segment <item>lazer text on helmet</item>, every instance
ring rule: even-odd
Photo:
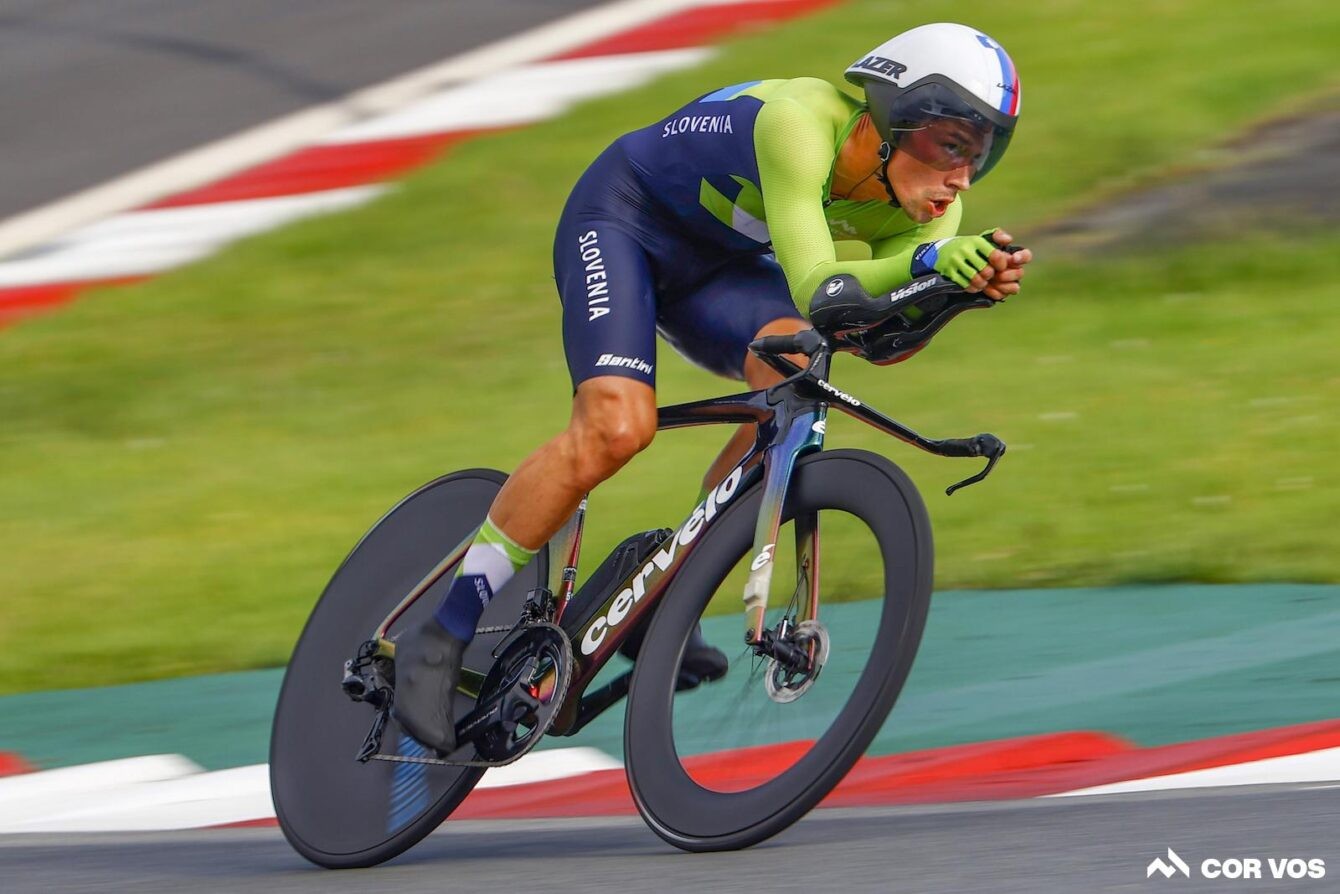
[[[870,54],[852,67],[868,70],[879,74],[883,74],[895,80],[902,74],[907,71],[907,66],[891,59]]]

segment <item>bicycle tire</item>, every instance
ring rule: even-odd
[[[754,529],[763,495],[762,483],[756,485],[724,513],[683,565],[657,609],[634,670],[625,722],[625,751],[628,780],[639,812],[655,833],[674,846],[691,851],[742,849],[771,837],[800,819],[837,785],[869,746],[892,708],[910,670],[925,623],[932,587],[933,547],[929,520],[923,501],[906,474],[886,458],[865,451],[839,450],[806,456],[796,466],[782,518],[829,509],[853,515],[874,535],[884,566],[879,625],[874,633],[868,662],[856,678],[854,689],[825,732],[789,767],[773,778],[743,790],[720,791],[707,788],[689,775],[676,748],[673,716],[676,677],[687,639],[702,612],[732,568],[752,551]]]
[[[312,862],[331,869],[372,866],[399,855],[437,828],[466,797],[483,774],[484,769],[375,761],[359,763],[353,759],[374,718],[372,707],[349,700],[339,685],[341,666],[412,587],[483,520],[506,475],[493,469],[471,469],[447,475],[425,484],[395,505],[362,537],[335,572],[304,627],[287,668],[276,707],[270,747],[271,790],[280,827],[295,851]],[[547,574],[547,547],[496,596],[481,619],[481,627],[514,622],[528,589],[543,585]],[[391,635],[421,622],[436,607],[449,581],[450,573],[421,597],[393,626]],[[492,663],[489,652],[502,636],[478,635],[465,652],[465,665],[486,672]],[[427,751],[390,721],[383,742],[383,751],[403,746],[405,755]],[[472,700],[458,693],[457,713],[472,709]]]

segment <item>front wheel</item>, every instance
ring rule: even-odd
[[[781,831],[799,819],[835,787],[870,744],[889,713],[908,675],[925,623],[932,586],[933,546],[926,508],[910,479],[886,458],[862,451],[844,450],[812,455],[798,462],[783,511],[783,527],[777,543],[767,625],[810,654],[808,670],[784,667],[744,646],[741,596],[752,553],[754,528],[762,502],[761,483],[730,507],[687,559],[657,609],[635,667],[626,717],[625,752],[630,786],[641,815],[661,838],[688,851],[746,848]],[[725,678],[677,695],[674,683],[686,642],[700,618],[708,636],[732,658]]]

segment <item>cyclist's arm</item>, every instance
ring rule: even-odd
[[[888,259],[899,258],[909,269],[909,279],[912,256],[918,246],[927,242],[933,242],[957,235],[962,215],[961,200],[956,199],[946,210],[941,217],[907,232],[873,242],[871,246],[872,257],[876,259]]]
[[[802,104],[786,97],[767,102],[759,113],[754,132],[755,147],[770,239],[797,307],[807,315],[810,299],[820,282],[837,274],[852,274],[871,295],[886,292],[909,280],[912,251],[918,244],[944,236],[927,236],[928,227],[940,233],[939,225],[957,227],[957,212],[951,222],[949,212],[934,225],[921,226],[904,235],[876,243],[881,255],[868,260],[838,261],[823,209],[823,193],[834,158],[833,133]]]

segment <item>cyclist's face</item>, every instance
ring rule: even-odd
[[[969,189],[974,169],[972,161],[982,150],[982,135],[968,124],[945,118],[908,134],[901,139],[890,160],[888,174],[900,205],[912,220],[918,223],[926,223],[945,214],[959,192]]]

